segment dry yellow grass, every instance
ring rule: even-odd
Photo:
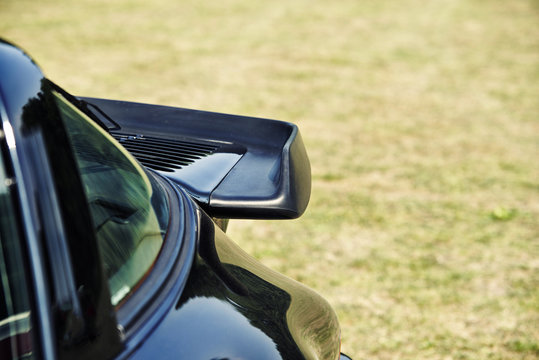
[[[533,359],[539,358],[539,7],[536,0],[344,1],[330,2],[300,0],[263,2],[228,0],[217,3],[190,1],[55,1],[1,0],[0,5],[0,34],[26,48],[40,63],[48,76],[75,94],[116,98],[281,119],[299,123],[313,167],[313,195],[305,217],[292,222],[232,222],[229,233],[241,246],[272,267],[314,287],[332,302],[339,315],[343,331],[343,350],[358,359]]]

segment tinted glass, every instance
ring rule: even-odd
[[[111,290],[111,301],[115,306],[131,292],[150,269],[161,248],[168,222],[168,207],[165,193],[151,174],[147,174],[131,155],[101,128],[59,94],[55,93],[61,116],[65,124],[82,180],[94,226],[96,236]]]
[[[34,359],[31,332],[31,317],[30,304],[20,244],[22,240],[19,236],[17,228],[16,213],[11,200],[10,186],[13,182],[6,176],[4,165],[0,156],[0,289],[0,359]]]

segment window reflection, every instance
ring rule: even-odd
[[[10,188],[11,180],[6,176],[4,165],[0,156],[0,359],[33,359],[32,345],[30,304],[20,245],[21,240],[17,230],[16,212],[13,206]]]
[[[164,192],[151,175],[147,175],[139,164],[103,130],[59,94],[55,93],[61,116],[65,124],[82,180],[106,274],[109,280],[112,304],[117,305],[127,296],[150,269],[162,246],[168,220],[168,207]]]

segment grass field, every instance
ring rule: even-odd
[[[301,219],[292,221],[239,221],[231,223],[229,233],[242,247],[268,265],[315,288],[330,301],[341,318],[344,351],[359,359],[539,359],[539,4],[538,0],[334,1],[269,1],[225,0],[220,2],[119,0],[112,2],[101,0],[58,1],[0,0],[0,35],[28,49],[50,78],[74,94],[141,101],[288,120],[299,124],[312,162],[313,192],[309,209]]]

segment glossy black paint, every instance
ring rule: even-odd
[[[304,286],[263,266],[233,243],[210,219],[207,215],[201,212],[200,230],[196,257],[187,282],[180,299],[146,341],[132,356],[136,359],[147,359],[158,347],[162,358],[215,359],[337,359],[339,347],[339,326],[335,315],[325,300]]]
[[[4,153],[13,163],[20,195],[28,265],[33,277],[33,310],[35,356],[45,359],[149,359],[331,359],[347,359],[339,354],[339,326],[334,312],[325,300],[308,288],[265,267],[240,249],[213,223],[209,216],[181,186],[164,178],[160,180],[167,189],[171,202],[171,222],[164,248],[152,271],[135,294],[118,309],[113,309],[84,197],[81,183],[65,132],[50,94],[51,90],[63,91],[46,79],[32,60],[19,49],[5,42],[0,42],[0,114],[9,149]],[[309,164],[302,163],[306,158],[297,129],[266,120],[245,118],[187,110],[140,105],[148,111],[163,111],[169,115],[180,112],[187,117],[185,132],[192,126],[200,137],[243,144],[247,160],[232,177],[249,174],[249,167],[257,158],[266,164],[258,175],[268,175],[267,165],[283,160],[284,167],[273,167],[272,187],[281,196],[292,196],[294,204],[288,205],[280,199],[270,204],[263,201],[258,205],[267,207],[256,216],[286,217],[303,212],[309,197],[304,183]],[[257,202],[252,199],[236,207],[227,200],[223,206],[205,204],[213,217],[221,214],[243,216]],[[137,117],[136,126],[156,136],[169,136],[176,123],[167,116],[157,128]],[[250,144],[246,134],[265,124],[278,144]],[[299,181],[298,189],[283,189],[282,177]],[[226,139],[214,139],[221,133],[207,130],[213,120],[220,125]],[[276,196],[263,191],[270,189],[264,186],[260,190],[268,197]],[[120,126],[129,127],[120,119]],[[267,150],[271,155],[258,154]],[[245,126],[251,130],[242,133]]]
[[[199,202],[211,216],[229,218],[259,218],[274,219],[299,217],[305,210],[309,201],[311,188],[311,175],[309,161],[297,126],[286,122],[180,108],[92,98],[80,98],[92,106],[88,107],[98,115],[106,114],[102,121],[115,130],[118,126],[122,132],[145,136],[153,136],[165,139],[190,140],[202,139],[216,142],[224,146],[222,151],[202,161],[189,166],[174,173],[160,172],[188,190]]]
[[[32,269],[34,292],[41,299],[36,304],[34,313],[41,328],[36,328],[37,340],[41,345],[44,357],[92,359],[109,357],[120,349],[120,343],[106,279],[102,270],[100,258],[82,191],[82,187],[73,157],[69,149],[68,141],[53,101],[49,96],[52,85],[46,80],[37,66],[24,52],[3,40],[0,44],[0,103],[3,130],[8,140],[10,157],[13,163],[18,186],[28,249],[31,253],[29,257],[29,265]],[[68,251],[72,260],[66,263],[64,251]],[[58,197],[58,193],[66,193],[70,196]]]

